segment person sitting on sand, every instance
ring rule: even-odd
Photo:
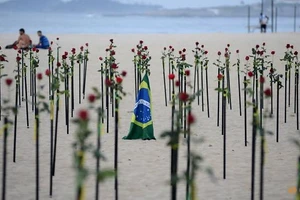
[[[42,34],[42,31],[38,30],[40,31],[37,31],[37,33],[39,37],[39,43],[37,45],[33,45],[33,47],[38,48],[44,49],[48,49],[49,47],[49,39],[48,41],[47,37]]]
[[[15,47],[18,49],[27,49],[31,47],[32,43],[31,39],[30,38],[26,33],[25,35],[25,31],[22,27],[19,31],[20,36],[19,37],[17,41],[15,41],[12,45],[8,45],[7,44],[6,49],[16,48]]]

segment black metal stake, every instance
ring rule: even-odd
[[[2,172],[2,200],[5,200],[6,198],[6,176],[7,160],[7,144],[8,128],[8,119],[6,116],[4,119],[4,126],[3,143],[3,164],[2,162],[3,167]]]

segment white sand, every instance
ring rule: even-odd
[[[233,110],[228,110],[227,139],[227,179],[223,181],[222,172],[223,139],[220,128],[216,127],[216,93],[213,89],[217,87],[216,75],[217,68],[211,64],[217,59],[217,51],[223,51],[227,43],[231,43],[232,62],[236,61],[235,49],[239,49],[242,60],[241,66],[244,65],[244,57],[251,53],[251,48],[266,41],[268,52],[276,50],[275,67],[283,71],[285,65],[278,60],[283,57],[286,43],[294,44],[295,48],[299,51],[299,34],[289,33],[273,34],[202,34],[184,35],[180,34],[162,35],[72,35],[49,35],[50,41],[60,36],[60,43],[63,51],[70,51],[72,47],[78,48],[88,42],[90,46],[90,56],[87,85],[88,92],[92,86],[99,86],[100,80],[98,71],[100,64],[97,57],[105,55],[105,49],[109,43],[109,39],[113,38],[117,47],[116,56],[120,64],[120,68],[128,71],[128,75],[124,81],[125,90],[128,94],[121,103],[120,109],[119,160],[119,194],[121,200],[139,200],[170,199],[170,187],[167,183],[170,177],[170,149],[166,145],[166,140],[160,139],[160,133],[170,128],[170,120],[171,108],[164,105],[161,59],[161,52],[164,46],[173,45],[177,51],[185,47],[188,51],[187,58],[193,64],[193,55],[192,50],[196,41],[204,44],[209,53],[209,69],[210,105],[211,117],[207,118],[206,112],[201,112],[201,106],[194,104],[194,112],[197,117],[197,123],[192,128],[194,138],[205,137],[205,144],[192,144],[194,150],[205,158],[205,166],[211,166],[217,179],[214,183],[203,171],[198,174],[197,186],[199,199],[212,200],[233,200],[250,199],[251,151],[251,128],[250,109],[248,109],[249,125],[248,147],[244,147],[243,117],[239,117],[236,75],[236,69],[231,69]],[[298,136],[296,129],[296,119],[294,115],[292,105],[288,110],[288,124],[283,124],[283,105],[284,89],[281,93],[280,143],[276,143],[275,136],[267,136],[267,148],[265,172],[265,199],[280,200],[293,199],[293,195],[287,193],[290,187],[296,186],[297,174],[297,157],[300,153],[290,141],[293,136]],[[131,48],[135,46],[142,39],[149,48],[152,57],[150,82],[152,90],[153,104],[153,116],[156,141],[125,141],[120,139],[128,133],[134,101],[134,80]],[[30,118],[31,127],[27,130],[25,120],[25,104],[23,104],[19,115],[17,145],[17,163],[12,163],[13,147],[13,129],[10,130],[8,145],[7,200],[22,199],[34,199],[35,193],[35,149],[33,137],[33,125],[34,119],[31,113]],[[64,110],[61,108],[60,117],[56,174],[54,178],[54,194],[52,199],[59,200],[75,199],[75,192],[74,171],[72,167],[72,150],[71,145],[74,139],[73,134],[75,127],[71,126],[70,136],[66,134],[66,128],[64,124]],[[41,125],[40,170],[40,199],[48,199],[49,185],[49,130],[50,125],[48,116],[43,116]],[[100,166],[113,169],[114,139],[113,119],[111,118],[110,133],[102,136],[102,149],[108,160]],[[114,184],[112,179],[100,185],[101,199],[114,199]],[[15,67],[14,61],[16,54],[15,50],[3,50],[10,61],[6,66],[5,70],[12,78]],[[186,165],[186,144],[181,140],[179,163],[179,173],[184,172]],[[95,189],[95,178],[90,176],[86,190],[86,199],[94,199]],[[2,35],[0,37],[0,45],[3,47],[15,39],[17,35]],[[43,73],[47,66],[47,52],[43,50],[40,54],[41,62],[40,69]],[[259,183],[259,153],[257,150],[256,192],[258,199]],[[185,199],[185,186],[184,183],[178,185],[178,199]],[[95,167],[95,160],[89,158],[86,163],[92,171]],[[275,118],[268,123],[270,130],[275,131]],[[3,137],[0,138],[1,157],[0,164],[2,173],[2,159]],[[77,92],[75,110],[87,104],[78,105]],[[31,36],[34,41],[38,40],[37,36]],[[96,144],[95,133],[93,137],[94,144]],[[256,147],[259,149],[259,139]],[[94,124],[93,131],[97,130]]]

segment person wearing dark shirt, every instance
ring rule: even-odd
[[[39,30],[38,32],[37,30],[37,33],[39,37],[39,43],[36,45],[34,45],[35,48],[46,49],[50,48],[49,47],[49,41],[46,36],[45,36],[41,33],[43,32]]]

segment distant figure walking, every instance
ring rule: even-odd
[[[49,47],[49,41],[46,36],[45,36],[41,33],[43,32],[39,30],[38,32],[37,30],[37,33],[39,37],[39,43],[37,45],[33,45],[33,47],[43,49],[48,49]]]
[[[269,17],[265,15],[262,13],[260,13],[260,18],[259,19],[261,31],[261,33],[266,33],[268,20],[269,20]]]
[[[13,43],[14,44],[8,45],[7,44],[6,49],[11,49],[16,47],[18,49],[23,49],[25,50],[31,48],[32,42],[30,38],[26,33],[25,35],[25,31],[22,27],[19,31],[20,36],[19,36],[18,40]]]

